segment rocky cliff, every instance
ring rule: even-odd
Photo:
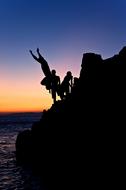
[[[126,95],[125,91],[126,65],[126,46],[119,53],[108,59],[103,60],[101,56],[93,53],[87,53],[83,54],[80,75],[79,79],[71,94],[65,100],[56,102],[49,110],[44,112],[41,120],[36,123],[34,123],[31,130],[22,132],[17,136],[16,145],[16,155],[18,163],[23,164],[28,164],[38,171],[48,185],[49,188],[55,187],[55,189],[72,189],[73,187],[78,188],[94,188],[113,187],[113,183],[116,187],[122,183],[119,182],[122,165],[123,155],[125,151],[124,141],[125,137],[125,99]]]

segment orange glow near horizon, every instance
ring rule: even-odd
[[[34,81],[29,80],[25,80],[25,76],[24,78],[21,82],[21,80],[17,80],[17,81],[8,79],[1,81],[0,82],[0,90],[1,88],[0,97],[0,112],[35,112],[42,111],[51,107],[52,102],[51,95],[45,88],[46,87],[42,86],[38,83],[37,83],[33,80]]]
[[[41,70],[41,69],[40,65],[34,64],[34,60],[33,59],[33,64],[29,62],[25,65],[28,67],[20,67],[21,63],[18,62],[19,66],[19,68],[17,64],[14,68],[9,68],[5,66],[7,64],[1,64],[0,67],[1,72],[0,81],[0,113],[7,112],[40,112],[46,109],[46,110],[50,108],[53,102],[51,95],[48,90],[46,90],[45,86],[40,85],[40,82],[44,76]],[[73,76],[78,76],[74,74],[78,73],[77,72],[75,67],[74,71],[74,73],[71,68],[74,61],[69,58],[64,58],[63,60],[59,58],[55,62],[55,68],[57,72],[57,76],[58,74],[61,78],[62,82],[63,78],[68,70],[71,70],[73,74]],[[51,63],[49,68],[53,69]],[[32,65],[29,69],[28,65]],[[57,99],[61,99],[58,96]],[[59,61],[61,63],[58,65]]]

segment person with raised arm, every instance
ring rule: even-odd
[[[58,91],[60,84],[60,77],[56,75],[56,71],[54,70],[50,71],[50,70],[49,66],[47,62],[40,53],[39,50],[39,48],[37,48],[37,51],[38,57],[33,54],[32,50],[29,50],[29,51],[34,59],[41,64],[41,67],[43,72],[45,76],[41,81],[40,83],[42,83],[40,84],[46,86],[46,89],[49,90],[49,91],[52,95],[53,102],[55,103],[56,101],[56,92],[58,95]]]
[[[41,67],[43,72],[46,77],[50,77],[51,73],[49,66],[47,62],[40,53],[39,50],[39,48],[37,48],[37,51],[36,49],[38,56],[38,57],[33,54],[32,50],[29,50],[29,51],[34,59],[41,64]]]

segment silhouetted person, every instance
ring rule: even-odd
[[[73,84],[72,79],[73,81],[73,77],[71,71],[68,71],[61,84],[60,89],[60,95],[61,99],[63,99],[71,93],[71,89]]]
[[[56,93],[58,93],[58,89],[60,84],[60,77],[58,76],[56,76],[56,71],[54,70],[53,69],[51,73],[49,66],[47,62],[42,56],[39,51],[39,48],[37,48],[37,51],[38,57],[34,55],[32,51],[30,49],[29,51],[34,59],[41,64],[41,67],[43,72],[45,76],[40,83],[42,84],[40,85],[45,85],[47,90],[50,90],[48,91],[52,94],[52,98],[55,104],[56,101]]]
[[[51,72],[49,66],[47,62],[42,56],[39,51],[39,48],[37,48],[37,52],[39,57],[36,57],[30,49],[29,51],[34,59],[41,64],[41,67],[43,72],[46,77],[50,77],[51,76]]]
[[[30,49],[29,51],[34,59],[41,64],[41,67],[43,72],[45,76],[41,82],[40,81],[41,85],[45,85],[47,90],[51,91],[50,90],[51,86],[51,76],[52,76],[49,66],[47,62],[40,53],[39,50],[39,48],[37,48],[37,51],[36,49],[38,56],[38,57],[34,55],[32,51]]]
[[[71,91],[73,92],[76,88],[77,87],[79,82],[79,78],[75,77],[74,76],[73,83]]]
[[[56,92],[58,95],[58,92],[60,84],[60,77],[56,75],[56,71],[54,70],[52,70],[52,75],[51,84],[51,88],[52,98],[55,104],[56,100]]]
[[[79,78],[75,77],[74,78],[73,87],[76,87],[79,81]]]

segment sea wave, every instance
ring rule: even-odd
[[[30,129],[32,125],[32,122],[38,121],[41,117],[41,116],[40,112],[39,114],[17,114],[0,116],[0,190],[26,190],[26,189],[33,190],[37,190],[44,189],[44,188],[41,181],[38,176],[35,176],[32,171],[28,168],[25,168],[17,166],[15,155],[15,144],[16,138],[19,132],[24,131],[22,130]]]

